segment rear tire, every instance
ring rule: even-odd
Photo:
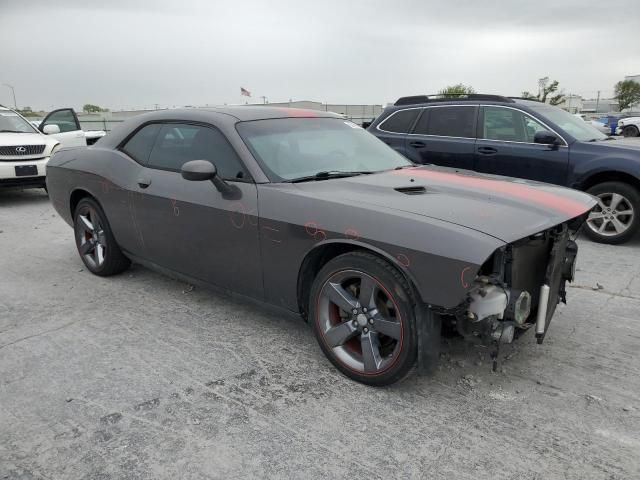
[[[588,193],[598,197],[599,203],[590,214],[584,228],[585,235],[595,242],[609,244],[621,244],[631,240],[640,227],[640,192],[632,186],[623,182],[611,181],[598,184],[588,189]]]
[[[392,266],[381,258],[365,252],[350,252],[332,259],[320,270],[312,285],[309,308],[310,320],[320,347],[334,366],[349,378],[368,385],[383,386],[397,382],[409,374],[417,359],[417,337],[412,290],[404,277]]]
[[[99,204],[93,198],[85,197],[78,202],[74,212],[74,229],[76,244],[81,258],[87,269],[98,276],[110,276],[120,273],[128,268],[131,262],[121,251],[115,240],[105,214]]]

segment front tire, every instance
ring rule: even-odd
[[[636,137],[640,135],[640,131],[637,126],[632,125],[628,125],[623,128],[623,132],[622,132],[624,137]]]
[[[99,204],[91,198],[86,197],[80,200],[74,212],[74,230],[77,249],[86,268],[93,273],[100,276],[110,276],[120,273],[129,267],[130,261],[122,252],[116,242],[111,230],[105,214]]]
[[[417,342],[412,290],[403,276],[392,266],[382,259],[366,252],[352,252],[338,256],[327,263],[320,271],[313,282],[310,298],[310,321],[321,349],[338,370],[353,380],[375,386],[385,386],[399,381],[410,372],[417,359]]]
[[[602,183],[592,187],[587,191],[598,198],[598,203],[589,215],[584,229],[586,236],[596,242],[610,244],[621,244],[630,240],[640,228],[640,192],[630,185],[622,182],[611,181]]]

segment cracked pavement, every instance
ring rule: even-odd
[[[345,477],[459,479],[640,479],[640,319],[640,238],[624,246],[604,246],[581,240],[576,283],[568,289],[568,306],[560,306],[543,346],[536,345],[531,331],[503,351],[502,370],[492,374],[488,352],[455,338],[443,340],[442,364],[432,377],[414,376],[391,388],[377,389],[348,381],[325,360],[310,330],[302,321],[223,295],[188,286],[137,266],[117,277],[97,278],[86,271],[76,253],[72,231],[54,212],[42,190],[0,193],[0,479],[213,478],[341,478]]]

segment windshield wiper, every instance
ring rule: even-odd
[[[4,130],[0,130],[0,133],[30,133],[28,132],[14,130],[2,129]]]
[[[342,178],[356,176],[364,174],[376,173],[371,171],[322,171],[313,175],[307,176],[286,180],[283,182],[290,183],[298,183],[303,182],[323,180],[337,178]]]

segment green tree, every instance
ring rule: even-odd
[[[451,85],[444,88],[439,91],[438,94],[444,97],[454,97],[471,94],[475,93],[475,90],[470,86],[466,86],[460,82],[459,84]]]
[[[632,80],[624,80],[616,83],[614,90],[614,97],[618,102],[620,112],[630,107],[635,104],[640,103],[640,83]]]
[[[110,110],[103,108],[102,108],[96,105],[90,104],[85,104],[83,107],[83,111],[87,113],[93,113],[106,112]]]
[[[558,92],[559,82],[555,80],[549,83],[549,77],[544,77],[538,80],[539,90],[537,95],[533,95],[528,91],[522,91],[522,97],[528,99],[536,100],[544,103],[548,103],[552,105],[558,105],[563,103],[565,95],[562,91]]]

